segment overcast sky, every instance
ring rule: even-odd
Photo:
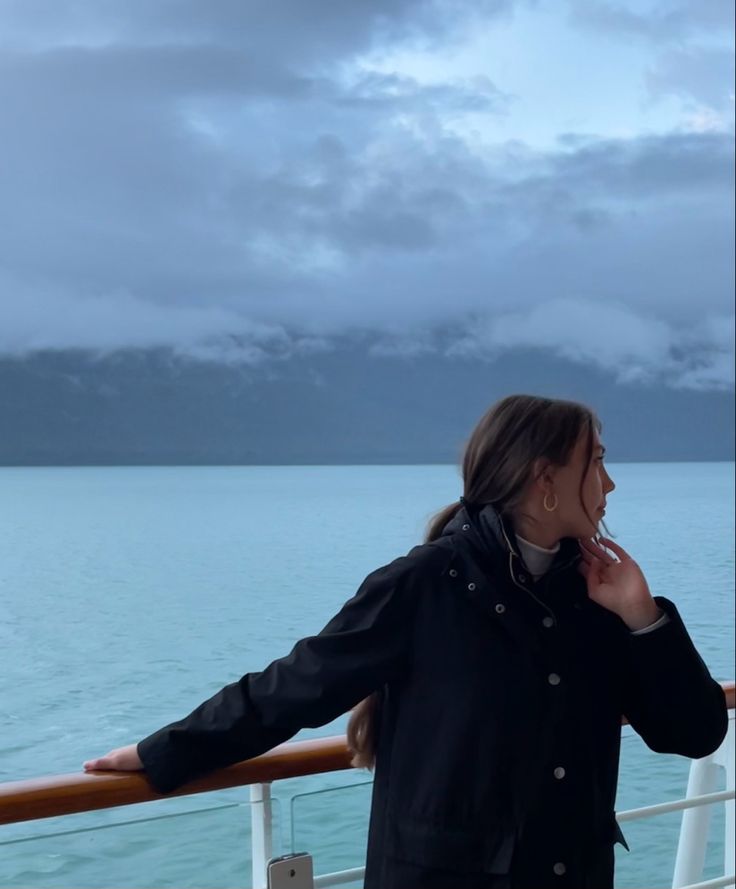
[[[664,379],[676,387],[733,387],[733,243],[734,65],[733,0],[216,0],[0,0],[0,355],[71,346],[94,349],[164,346],[208,359],[252,361],[267,352],[325,348],[346,332],[375,334],[377,351],[486,355],[531,345],[605,368],[621,379]]]

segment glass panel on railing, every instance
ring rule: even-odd
[[[726,812],[724,803],[711,805],[709,839],[706,855],[705,864],[702,880],[707,880],[724,875],[724,866],[726,819]]]
[[[622,742],[617,803],[616,807],[618,811],[641,807],[678,799],[685,796],[689,774],[690,760],[684,757],[659,754],[649,749],[639,735],[629,725],[622,728]]]
[[[320,875],[364,866],[372,788],[372,781],[317,790],[293,795],[291,802],[291,843],[294,851],[308,850],[313,855],[315,875]]]
[[[617,889],[640,889],[644,886],[651,887],[662,887],[671,886],[678,843],[681,818],[681,812],[671,812],[634,821],[629,821],[621,825],[623,833],[630,848],[630,853],[620,844],[615,845],[616,872],[615,883]],[[663,800],[659,797],[648,800],[649,805]]]
[[[180,887],[184,889],[227,889],[252,887],[251,860],[251,822],[249,787],[227,791],[228,802],[223,801],[223,792],[188,799],[189,809],[181,811],[183,799],[166,800],[114,810],[73,815],[47,820],[0,828],[0,885],[5,889],[67,889],[71,886],[87,889],[111,886],[121,889],[150,889],[154,887]],[[282,854],[281,802],[273,800],[273,816],[275,825],[273,855]]]
[[[645,818],[623,824],[622,828],[631,852],[619,845],[615,846],[616,866],[616,889],[639,889],[643,886],[671,886],[679,841],[682,813],[678,811]],[[724,851],[725,807],[721,801],[710,806],[709,842],[706,850],[703,874],[697,878],[698,883],[724,875]]]

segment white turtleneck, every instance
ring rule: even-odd
[[[541,547],[523,538],[517,534],[516,537],[524,564],[536,581],[545,574],[551,565],[560,547],[559,540],[553,548],[549,549]]]

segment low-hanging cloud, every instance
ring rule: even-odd
[[[671,49],[662,55],[648,73],[647,86],[653,96],[679,96],[699,107],[711,108],[724,114],[732,109],[734,92],[734,56],[732,50],[700,46],[687,49]]]
[[[45,348],[167,348],[202,359],[253,363],[327,345],[341,336],[367,330],[376,340],[374,352],[471,354],[518,347],[545,349],[606,369],[622,379],[663,378],[678,386],[713,388],[733,386],[731,326],[733,139],[729,128],[609,137],[563,133],[556,147],[541,149],[513,141],[488,142],[461,135],[454,122],[469,113],[500,121],[517,98],[490,78],[451,77],[434,84],[366,68],[362,55],[382,41],[433,40],[468,17],[510,15],[512,2],[389,2],[330,5],[282,1],[264,5],[256,34],[240,3],[219,3],[208,13],[198,3],[75,3],[76,17],[52,16],[31,28],[36,2],[4,6],[6,45],[0,54],[0,105],[4,119],[0,176],[0,352],[15,355]],[[713,101],[721,79],[710,56],[687,47],[660,58],[651,72],[649,89]],[[679,35],[722,26],[717,8],[679,3],[670,6],[669,30]],[[688,70],[676,64],[679,51],[695,61]],[[601,16],[621,8],[594,4]]]
[[[613,374],[621,383],[667,382],[676,387],[692,389],[728,389],[734,386],[734,316],[705,316],[695,328],[683,327],[642,313],[624,305],[597,305],[585,300],[552,299],[526,312],[511,312],[491,318],[476,319],[471,331],[448,349],[450,355],[488,358],[517,348],[545,350],[572,361],[600,368]]]
[[[608,33],[644,38],[656,43],[663,43],[707,35],[724,35],[733,30],[733,6],[730,0],[677,0],[646,5],[637,0],[568,0],[573,20],[588,27]]]

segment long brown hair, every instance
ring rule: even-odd
[[[466,445],[462,462],[463,498],[475,508],[491,503],[501,515],[510,516],[518,509],[537,460],[543,460],[559,467],[567,464],[575,446],[582,436],[587,437],[587,454],[585,466],[589,464],[594,444],[594,429],[600,430],[600,423],[593,411],[586,406],[575,402],[527,395],[511,395],[495,403],[478,422]],[[375,692],[358,703],[352,710],[347,729],[347,742],[353,756],[351,762],[354,767],[373,768],[375,762],[376,724],[380,702],[379,693]],[[459,500],[437,513],[429,523],[425,543],[437,539],[446,525],[462,507]],[[581,503],[585,473],[580,482]]]

